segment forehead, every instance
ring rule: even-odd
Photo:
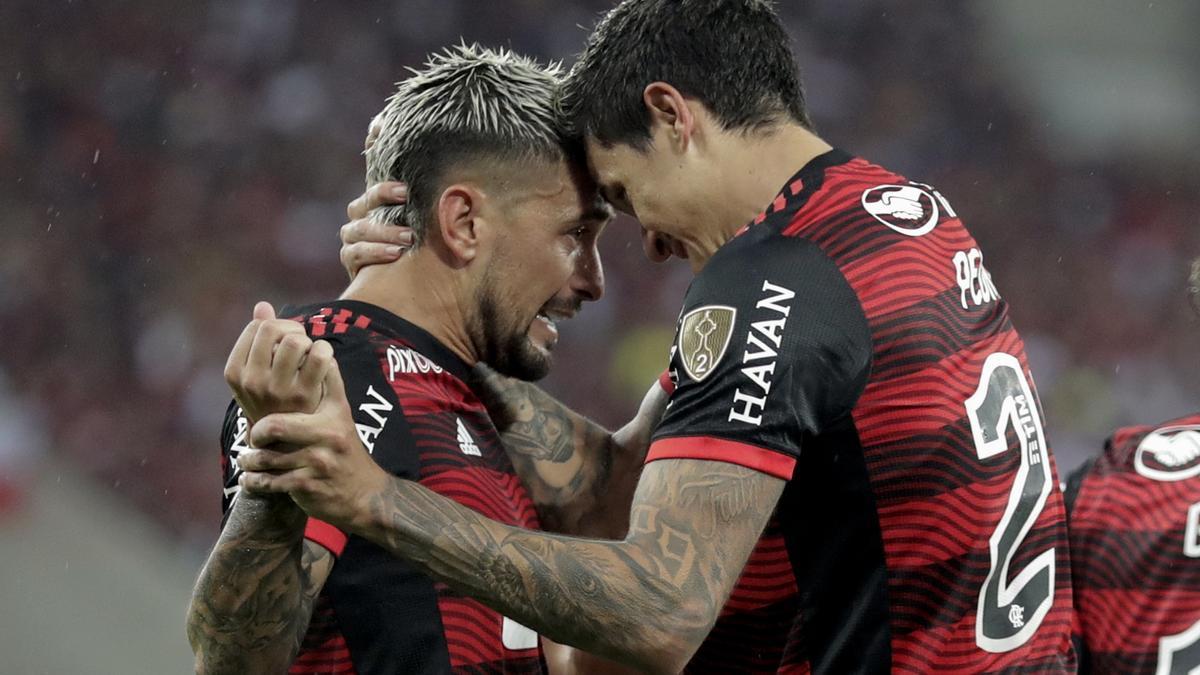
[[[638,161],[639,153],[629,146],[622,144],[615,144],[608,148],[593,139],[589,138],[586,143],[589,170],[599,184],[604,185],[621,179],[630,169],[631,163]]]
[[[553,210],[556,218],[563,221],[609,220],[612,216],[612,211],[601,195],[596,182],[585,166],[576,162],[564,160],[547,166],[545,172],[540,172],[535,180],[533,194],[536,200]]]

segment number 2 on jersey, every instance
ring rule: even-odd
[[[978,390],[965,402],[979,459],[984,461],[1013,449],[1020,451],[1020,463],[1003,515],[989,540],[990,568],[979,595],[976,619],[976,643],[983,650],[995,653],[1011,651],[1026,643],[1037,630],[1053,603],[1055,576],[1055,550],[1051,548],[1036,557],[1009,582],[1009,566],[1017,550],[1043,510],[1053,485],[1047,445],[1033,390],[1017,358],[998,351],[985,360]],[[1017,448],[1011,447],[1006,434],[1011,425],[1018,440]]]

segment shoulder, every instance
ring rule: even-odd
[[[304,326],[310,337],[322,339],[335,343],[352,344],[369,341],[374,332],[370,328],[371,318],[344,307],[337,301],[294,307],[289,306],[281,309],[280,316],[299,322]]]
[[[874,259],[886,251],[893,255],[924,251],[950,252],[975,247],[975,243],[949,199],[935,186],[914,180],[859,158],[855,158],[827,170],[821,183],[807,188],[809,194],[800,193],[796,198],[797,206],[791,213],[780,213],[776,225],[791,234],[801,233],[821,246],[834,258],[844,265],[868,258]]]
[[[717,252],[694,281],[686,296],[681,322],[689,315],[709,306],[731,315],[731,322],[750,328],[757,322],[778,321],[781,329],[818,340],[843,340],[856,347],[868,345],[870,338],[869,326],[856,293],[835,262],[816,244],[803,237],[786,236],[768,229],[752,227]]]
[[[717,251],[689,288],[688,296],[701,295],[740,297],[756,301],[766,285],[782,289],[788,294],[814,295],[822,291],[854,295],[838,266],[818,245],[804,237],[786,236],[769,227],[751,226],[746,232],[736,237]]]
[[[685,299],[672,349],[672,379],[678,386],[671,404],[690,401],[706,411],[706,405],[721,398],[724,408],[710,413],[737,419],[758,419],[763,408],[823,421],[839,417],[858,398],[869,372],[872,352],[870,328],[858,299],[839,269],[812,241],[753,228],[722,247],[692,284]],[[751,401],[753,410],[736,407],[739,401]],[[735,405],[733,414],[724,409]]]

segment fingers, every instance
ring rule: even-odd
[[[307,356],[299,370],[298,383],[301,389],[307,392],[317,392],[322,385],[328,369],[335,363],[333,348],[326,340],[317,340],[308,351]]]
[[[295,392],[297,398],[302,397],[306,390],[298,390],[294,385],[300,372],[302,360],[307,362],[306,356],[310,351],[314,342],[305,334],[286,334],[279,342],[274,354],[268,379],[268,391],[273,392],[277,395],[290,391]],[[318,398],[314,396],[310,399],[315,402]]]
[[[325,394],[317,410],[332,409],[339,406],[349,408],[343,379],[340,373],[340,369],[336,361],[331,359],[331,362],[325,371],[324,381],[323,379]]]
[[[353,444],[358,442],[354,431],[353,422],[345,391],[345,386],[336,361],[330,353],[323,375],[324,395],[316,411],[310,414],[300,413],[280,413],[267,415],[253,425],[250,431],[250,445],[255,448],[267,448],[279,443],[298,446],[321,445],[343,451],[348,447],[344,441],[354,437]]]
[[[405,247],[389,244],[361,242],[357,243],[344,245],[340,252],[340,258],[352,281],[361,269],[370,265],[391,263],[399,259],[403,254]]]
[[[257,331],[246,362],[247,369],[250,373],[250,381],[246,382],[244,376],[243,383],[253,387],[256,381],[261,384],[260,378],[264,380],[269,377],[274,353],[281,340],[288,335],[294,335],[306,337],[304,327],[295,321],[275,319],[261,322]]]
[[[244,328],[227,360],[224,373],[227,383],[232,386],[240,382],[241,376],[260,325],[261,321],[253,320]]]
[[[280,443],[302,446],[312,445],[325,442],[331,434],[325,429],[329,421],[315,414],[297,413],[278,413],[265,416],[250,428],[250,445],[256,448],[265,448]]]
[[[399,246],[404,248],[413,246],[414,237],[411,229],[405,226],[386,223],[378,223],[364,217],[344,224],[340,230],[339,235],[344,247],[360,243],[370,243]]]
[[[275,311],[273,307],[269,302],[259,301],[255,306],[253,312],[253,319],[262,321],[275,319],[276,317]]]
[[[365,193],[350,202],[347,207],[347,218],[352,221],[364,218],[374,209],[383,206],[404,204],[407,200],[407,185],[400,182],[382,182],[369,187]]]
[[[238,468],[245,472],[263,472],[280,473],[310,466],[309,453],[305,450],[299,450],[292,452],[253,448],[255,449],[244,450],[239,454],[237,460]]]
[[[371,149],[381,134],[383,125],[382,116],[382,112],[373,118],[369,125],[368,134],[365,140],[364,151]]]
[[[277,475],[263,472],[243,472],[239,478],[240,487],[250,493],[263,494],[281,494],[294,492],[309,484],[311,479],[306,469],[299,470]]]

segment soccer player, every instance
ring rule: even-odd
[[[1172,675],[1200,671],[1200,412],[1155,426],[1138,426],[1119,429],[1108,439],[1103,452],[1075,471],[1068,481],[1067,495],[1076,604],[1082,649],[1080,655],[1081,673]],[[1200,258],[1193,264],[1191,295],[1194,308],[1200,315]]]
[[[586,136],[590,166],[610,201],[640,219],[652,254],[686,256],[697,275],[686,296],[671,359],[675,389],[634,495],[628,537],[615,543],[532,532],[481,517],[415,484],[374,471],[335,406],[322,405],[311,415],[269,418],[251,432],[260,446],[282,441],[305,447],[295,452],[255,451],[244,456],[244,489],[290,494],[307,512],[347,528],[552,639],[612,657],[652,672],[1071,672],[1075,666],[1070,637],[1072,606],[1063,501],[1022,343],[976,244],[949,201],[936,190],[833,148],[813,133],[785,31],[768,3],[761,0],[625,0],[600,23],[567,81],[563,110]]]
[[[577,144],[566,141],[551,112],[558,73],[521,57],[463,46],[449,50],[403,83],[382,114],[381,134],[367,153],[369,182],[402,178],[410,184],[408,206],[384,211],[381,220],[407,223],[416,246],[400,260],[358,274],[340,299],[282,312],[300,322],[275,320],[270,305],[262,304],[232,352],[225,375],[236,392],[222,431],[226,522],[195,590],[187,627],[200,673],[320,673],[543,672],[544,664],[537,634],[398,560],[373,543],[305,515],[290,499],[239,492],[240,457],[250,448],[248,434],[271,412],[310,411],[336,401],[373,468],[425,487],[501,524],[539,528],[538,511],[566,524],[583,522],[604,530],[604,500],[626,504],[634,481],[615,477],[636,474],[645,445],[628,433],[608,434],[579,419],[563,420],[580,438],[558,439],[557,454],[571,457],[573,465],[563,466],[557,457],[521,454],[538,450],[538,437],[506,452],[480,398],[472,365],[484,360],[502,374],[531,379],[545,375],[557,337],[555,324],[602,294],[603,278],[595,242],[612,214],[585,170]],[[573,499],[569,488],[591,497]]]

